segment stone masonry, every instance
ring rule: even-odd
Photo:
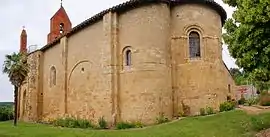
[[[221,42],[222,26],[226,17],[226,12],[215,2],[206,0],[198,2],[161,0],[132,0],[125,3],[106,10],[83,22],[69,31],[59,35],[54,39],[50,36],[48,44],[39,50],[29,54],[28,62],[31,66],[31,70],[25,83],[20,89],[20,96],[19,119],[26,121],[47,121],[61,117],[72,116],[87,119],[96,122],[103,116],[111,124],[121,121],[140,121],[147,124],[155,123],[156,117],[162,114],[171,119],[183,111],[183,105],[190,107],[191,115],[197,115],[200,109],[209,106],[217,110],[220,103],[226,101],[228,95],[235,99],[234,82],[222,59],[222,46]],[[195,31],[200,35],[200,57],[195,59],[189,57],[189,33]],[[52,19],[59,18],[58,23],[69,22],[69,18],[60,18],[55,15]],[[130,52],[130,65],[126,65],[128,52]],[[51,29],[51,33],[56,31]]]

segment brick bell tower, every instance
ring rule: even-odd
[[[21,33],[20,40],[20,52],[25,52],[26,54],[27,50],[27,34],[24,26],[23,29]]]
[[[62,5],[62,0],[61,1],[61,5],[59,9],[53,16],[50,20],[50,32],[47,37],[47,43],[50,43],[63,34],[71,30],[72,29],[72,25],[70,20],[63,6]]]

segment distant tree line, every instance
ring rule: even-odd
[[[14,107],[12,102],[0,102],[0,121],[6,121],[14,119],[14,115],[13,113]]]
[[[0,102],[0,106],[10,106],[15,104],[12,102]]]

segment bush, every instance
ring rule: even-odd
[[[257,104],[259,102],[258,98],[254,97],[251,98],[246,101],[246,102],[248,106],[251,106]]]
[[[165,123],[170,121],[169,120],[167,117],[165,117],[164,113],[160,113],[162,114],[156,118],[156,123],[159,124]]]
[[[219,107],[220,111],[221,112],[233,110],[235,107],[235,106],[234,102],[228,101],[227,102],[221,103]]]
[[[139,121],[135,121],[137,122],[121,122],[117,123],[116,128],[116,129],[121,130],[119,129],[123,129],[138,128],[142,128],[145,126]]]
[[[187,117],[185,116],[189,116],[191,112],[190,111],[190,107],[189,106],[184,104],[183,101],[181,102],[183,109],[182,116]]]
[[[106,129],[108,125],[105,119],[103,118],[105,117],[101,117],[101,119],[100,117],[98,121],[99,127],[99,128],[104,129]]]
[[[137,126],[133,123],[125,122],[119,122],[118,124],[117,122],[116,129],[125,129],[134,128]]]
[[[55,126],[65,127],[70,128],[94,128],[93,124],[90,121],[82,119],[72,118],[61,118],[51,121],[54,123],[51,123]]]
[[[143,128],[144,126],[144,124],[142,122],[138,121],[137,121],[133,123],[135,126],[135,128]]]
[[[256,116],[252,117],[251,118],[251,125],[254,130],[259,131],[264,130],[270,128],[270,123],[269,118],[264,118],[259,116],[255,117]]]
[[[205,116],[206,114],[205,109],[203,108],[200,109],[200,114],[201,116]]]
[[[241,105],[243,105],[246,101],[246,99],[242,97],[239,101],[238,99],[238,104]]]
[[[12,106],[0,106],[0,121],[5,121],[12,120],[14,117],[13,110]]]
[[[259,99],[260,105],[265,106],[270,106],[270,94],[268,93],[265,93],[261,94]]]
[[[212,107],[206,107],[206,111],[207,115],[215,114],[214,113],[214,111]]]

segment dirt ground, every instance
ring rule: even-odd
[[[257,137],[270,137],[270,129],[269,129],[262,131],[255,136]]]

